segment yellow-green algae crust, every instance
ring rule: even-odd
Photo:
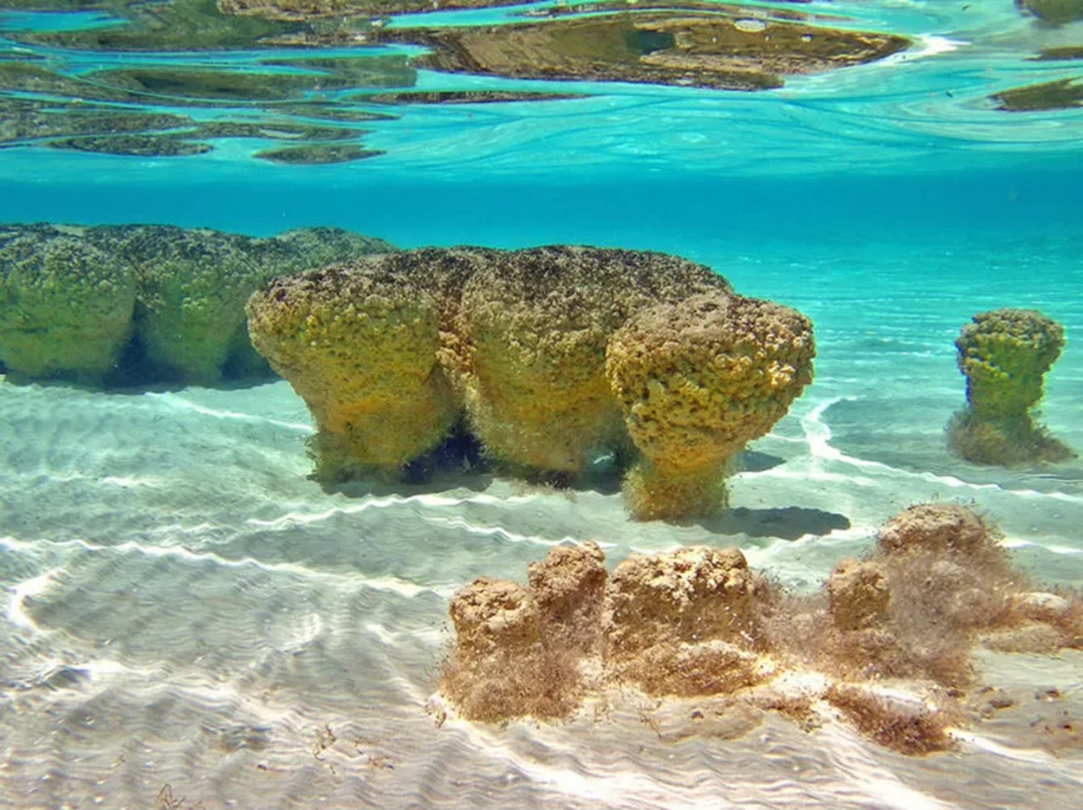
[[[676,518],[710,514],[725,507],[725,493],[721,483],[726,462],[752,440],[766,434],[811,380],[815,350],[810,322],[796,311],[773,303],[721,293],[708,293],[677,303],[662,304],[638,313],[610,340],[605,368],[613,393],[623,409],[625,428],[644,458],[626,477],[625,493],[631,513],[639,519]]]
[[[94,382],[110,371],[130,335],[137,288],[136,275],[131,267],[84,239],[82,229],[43,225],[0,228],[0,359],[10,373],[35,378],[61,376]]]
[[[472,428],[494,457],[538,471],[575,474],[582,471],[591,448],[623,442],[619,405],[612,396],[605,375],[606,346],[612,334],[636,311],[659,301],[677,301],[704,290],[729,291],[726,281],[709,269],[680,258],[657,253],[577,247],[555,246],[511,252],[493,252],[463,287],[458,348],[452,367]]]
[[[976,314],[971,323],[964,325],[956,342],[959,369],[967,378],[967,407],[953,417],[948,429],[950,445],[955,452],[966,460],[982,464],[1009,465],[1018,463],[1063,461],[1073,456],[1072,451],[1035,423],[1032,413],[1042,400],[1044,377],[1058,358],[1065,344],[1064,327],[1037,311],[1005,308]]]
[[[431,448],[443,438],[458,414],[448,384],[437,362],[441,305],[436,295],[418,278],[396,272],[387,263],[358,261],[276,280],[252,296],[247,308],[252,343],[278,373],[287,379],[311,410],[320,432],[315,450],[323,473],[334,475],[349,465],[392,471]]]

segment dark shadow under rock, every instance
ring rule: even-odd
[[[717,517],[696,521],[696,523],[713,532],[726,535],[744,534],[751,537],[775,537],[792,541],[807,535],[821,536],[851,528],[851,523],[846,516],[817,509],[789,507],[766,509],[753,509],[738,507],[729,510]]]

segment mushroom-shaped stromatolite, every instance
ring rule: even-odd
[[[814,345],[810,322],[796,311],[773,303],[721,293],[708,293],[674,304],[664,304],[641,311],[613,336],[608,348],[606,370],[613,393],[622,406],[626,430],[644,458],[626,477],[625,493],[631,513],[639,519],[678,518],[711,514],[725,507],[724,467],[749,441],[767,433],[811,379]]]
[[[388,248],[386,243],[335,229],[304,229],[288,232],[281,238],[258,239],[207,229],[185,229],[169,226],[107,226],[88,230],[88,238],[104,250],[115,254],[134,269],[139,282],[135,319],[137,336],[149,361],[162,375],[188,383],[208,384],[218,382],[227,366],[255,367],[245,319],[245,305],[250,295],[274,276],[295,274],[302,270]]]
[[[353,467],[395,471],[442,440],[458,414],[449,385],[437,362],[441,302],[431,282],[388,261],[361,261],[277,279],[251,297],[247,309],[253,345],[305,400],[317,423],[316,453],[321,474],[334,477]]]
[[[967,408],[955,414],[948,428],[949,442],[953,450],[964,459],[977,463],[1007,465],[1031,462],[1057,462],[1072,457],[1071,450],[1034,423],[1031,413],[1042,400],[1044,377],[1060,354],[1065,342],[1063,328],[1053,320],[1033,310],[1000,309],[975,315],[970,323],[964,326],[956,342],[959,369],[967,378]]]
[[[729,291],[726,282],[707,268],[664,254],[576,247],[555,246],[519,251],[486,253],[487,260],[463,285],[458,350],[450,357],[473,429],[494,456],[529,470],[573,474],[582,471],[591,448],[621,441],[620,406],[613,398],[605,377],[606,344],[613,333],[634,312],[653,303],[675,301],[705,290]]]
[[[112,369],[130,335],[137,289],[136,276],[131,267],[87,240],[83,228],[59,228],[40,226],[11,226],[0,229],[0,360],[10,373],[27,377],[63,377],[95,382]]]

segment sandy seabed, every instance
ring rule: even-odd
[[[963,398],[951,340],[970,313],[994,306],[1044,303],[1010,300],[993,288],[983,300],[956,279],[928,277],[920,306],[904,295],[913,273],[857,275],[851,288],[829,285],[831,269],[809,260],[802,289],[778,296],[779,278],[731,258],[737,290],[794,305],[814,320],[818,342],[817,379],[773,433],[752,445],[731,485],[731,512],[684,526],[628,521],[614,480],[601,477],[561,493],[481,474],[439,476],[424,487],[355,483],[331,492],[309,479],[304,444],[313,427],[303,404],[283,381],[238,389],[108,393],[61,385],[0,385],[0,581],[4,586],[0,643],[0,793],[12,808],[286,807],[638,808],[749,807],[900,808],[1077,807],[1083,778],[1083,656],[977,654],[979,680],[1005,690],[1015,703],[985,722],[959,731],[955,751],[912,759],[879,747],[830,714],[811,732],[774,714],[704,728],[681,709],[632,694],[585,709],[565,723],[480,726],[433,714],[430,700],[450,637],[446,611],[450,594],[479,575],[517,579],[554,544],[596,540],[613,567],[632,552],[651,553],[686,545],[739,546],[752,566],[796,590],[816,589],[839,558],[865,553],[884,520],[913,503],[936,501],[972,505],[1001,526],[1016,563],[1050,586],[1083,583],[1083,468],[1078,460],[1048,469],[990,470],[952,460],[944,446],[943,427]],[[1071,342],[1083,317],[1067,282],[1047,291],[1054,315],[1068,326],[1069,346],[1047,383],[1046,417],[1055,435],[1083,448],[1083,402],[1072,394],[1083,380],[1083,361]]]

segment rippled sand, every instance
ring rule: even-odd
[[[448,635],[446,601],[456,589],[481,574],[522,579],[527,564],[556,543],[597,539],[612,566],[633,551],[649,552],[697,543],[741,546],[752,564],[793,588],[815,588],[839,558],[866,550],[878,525],[901,508],[926,499],[974,504],[1002,525],[1020,563],[1054,585],[1083,582],[1083,475],[1078,461],[1051,470],[986,471],[951,460],[943,446],[943,424],[963,398],[951,341],[960,323],[998,291],[976,299],[965,283],[928,272],[920,305],[903,293],[924,265],[870,265],[865,281],[851,259],[854,286],[830,284],[839,261],[809,257],[801,267],[730,256],[729,275],[743,293],[767,295],[796,273],[807,282],[775,297],[802,309],[818,324],[818,379],[772,435],[754,444],[732,486],[732,513],[685,527],[628,522],[613,481],[600,476],[587,488],[560,493],[478,474],[440,477],[422,488],[356,484],[326,492],[310,479],[303,444],[312,427],[303,404],[283,381],[236,389],[107,394],[70,387],[0,384],[0,580],[4,585],[0,678],[0,737],[6,754],[0,789],[13,808],[146,808],[185,798],[185,807],[577,807],[1076,808],[1083,774],[1083,657],[979,655],[981,679],[1008,691],[1016,706],[960,733],[958,751],[911,760],[878,747],[827,713],[811,732],[780,717],[733,719],[703,727],[679,705],[663,706],[634,695],[592,704],[566,724],[478,727],[440,716],[429,702]],[[1083,447],[1081,404],[1066,394],[1083,379],[1081,353],[1070,345],[1048,384],[1047,415],[1057,435]],[[1083,321],[1068,280],[1048,300],[1071,334]]]

